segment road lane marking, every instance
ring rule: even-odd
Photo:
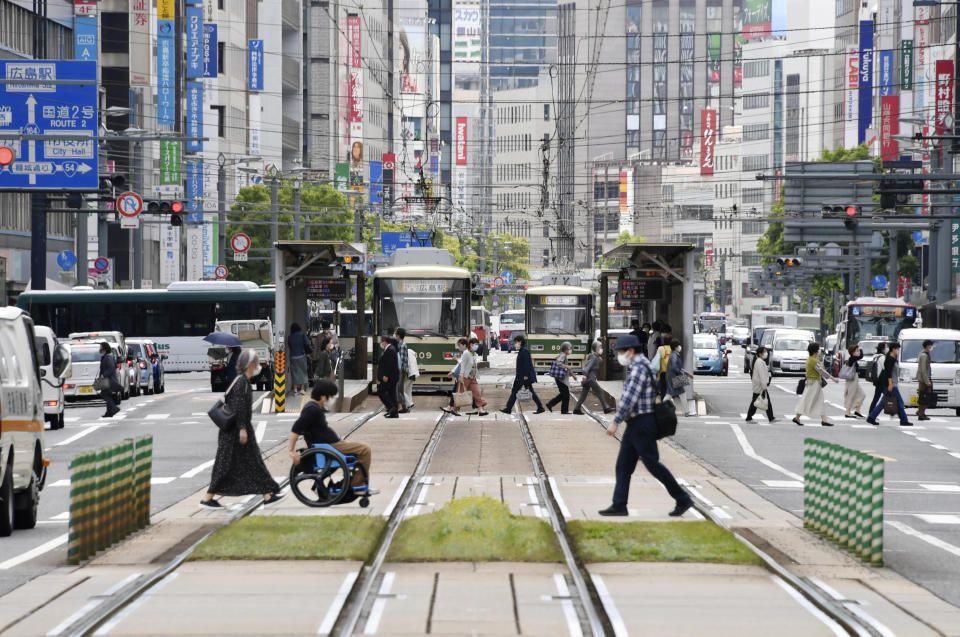
[[[613,629],[615,637],[629,637],[625,623],[620,615],[613,598],[600,575],[591,573],[591,578],[593,581],[599,597]]]
[[[700,492],[699,487],[692,485],[682,478],[677,483],[687,487],[690,494],[702,502],[706,507],[710,508],[714,516],[723,519],[732,519],[732,516],[725,510],[715,504]],[[698,516],[703,519],[702,515],[694,509],[690,508],[689,512]]]
[[[185,479],[192,478],[209,468],[214,464],[214,460],[209,460],[189,470],[180,476],[181,479]]]
[[[144,420],[164,420],[170,417],[170,413],[161,413],[159,414],[149,414],[145,416]]]
[[[397,489],[383,512],[383,517],[389,518],[397,504],[402,493],[410,479],[410,476],[403,476]]]
[[[793,480],[803,482],[803,477],[756,453],[751,444],[750,444],[740,426],[736,424],[730,424],[731,427],[745,455],[752,458],[774,470],[785,475]]]
[[[554,477],[550,476],[548,480],[561,513],[564,519],[568,519],[570,516],[570,512],[563,499],[556,481]]]
[[[62,479],[54,482],[45,486],[49,488],[60,487],[70,487],[70,479]]]
[[[914,516],[929,524],[953,524],[955,525],[960,524],[960,516],[956,515],[936,514],[914,514]]]
[[[573,637],[582,637],[582,631],[578,617],[572,601],[570,597],[570,592],[565,579],[561,573],[554,573],[554,579],[561,605],[568,627],[569,634]]]
[[[171,573],[152,586],[94,633],[96,636],[108,634],[114,628],[135,610],[150,598],[154,594],[165,586],[179,575],[176,571]]]
[[[802,489],[804,485],[802,481],[788,480],[761,480],[768,487],[784,489]]]
[[[45,634],[49,637],[52,637],[60,634],[81,618],[85,616],[104,602],[108,598],[136,579],[141,576],[141,572],[135,572],[115,584],[103,593],[92,599],[79,610]]]
[[[49,518],[50,521],[69,520],[70,515],[68,511],[56,515]]]
[[[817,608],[808,600],[792,587],[783,581],[778,576],[771,575],[770,578],[801,606],[822,622],[825,625],[838,637],[846,637],[847,633],[842,627]]]
[[[923,533],[903,523],[894,521],[888,521],[889,525],[905,534],[915,537],[947,552],[955,556],[960,557],[960,547],[955,546],[929,534]]]
[[[358,572],[349,572],[346,575],[331,604],[318,629],[317,634],[327,634],[331,631],[353,585],[359,574]]]
[[[396,572],[385,572],[377,597],[372,607],[364,628],[364,634],[376,634],[384,612],[386,602],[394,581],[396,576]]]
[[[105,425],[100,424],[96,425],[92,425],[72,436],[55,444],[54,446],[64,446],[70,444],[99,429],[104,427]]]
[[[889,628],[867,613],[860,607],[858,601],[849,600],[836,590],[818,578],[810,576],[806,578],[817,587],[830,595],[833,599],[841,604],[846,610],[850,611],[871,625],[883,637],[897,637]]]
[[[262,441],[265,432],[267,421],[263,420],[264,421],[258,421],[255,426],[255,437],[258,444]]]
[[[426,476],[420,479],[420,489],[417,495],[417,500],[412,507],[405,512],[405,517],[412,517],[418,515],[420,512],[422,505],[426,504],[426,495],[432,482],[432,476]]]
[[[66,543],[69,536],[68,534],[63,534],[43,544],[12,558],[0,563],[0,570],[7,570],[40,556]]]
[[[168,484],[172,482],[177,478],[174,477],[151,477],[151,485],[163,485]]]

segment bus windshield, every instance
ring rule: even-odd
[[[524,321],[524,314],[521,312],[514,312],[510,313],[504,313],[500,315],[500,322],[501,326],[507,325],[522,324]]]
[[[950,363],[955,364],[960,363],[960,341],[946,340],[935,340],[930,355],[931,363]],[[919,340],[907,340],[902,343],[901,361],[905,362],[917,362],[919,354],[922,349],[923,338]]]
[[[390,279],[385,278],[375,280],[379,288],[378,305],[379,319],[378,324],[381,335],[392,335],[398,326],[403,326],[409,334],[417,336],[461,336],[468,333],[469,306],[467,302],[468,281],[460,279]]]
[[[699,327],[701,332],[718,333],[724,333],[726,330],[726,321],[724,315],[701,315],[699,319]]]
[[[534,306],[531,310],[531,323],[527,328],[529,333],[540,334],[584,334],[588,332],[588,310],[584,307]]]
[[[855,343],[862,340],[879,339],[896,340],[901,330],[913,326],[916,318],[916,308],[909,306],[856,306],[849,307],[847,334],[846,339],[848,343]]]

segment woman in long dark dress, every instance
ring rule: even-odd
[[[222,506],[214,499],[214,495],[229,496],[242,496],[254,494],[263,494],[264,504],[272,504],[283,497],[279,486],[265,467],[252,425],[252,390],[249,379],[260,372],[260,362],[255,350],[245,349],[239,356],[237,362],[237,380],[228,388],[225,398],[226,407],[236,415],[231,427],[220,430],[216,455],[209,488],[201,502],[201,506],[217,508]]]

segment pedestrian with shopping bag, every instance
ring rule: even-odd
[[[560,352],[551,365],[549,375],[555,379],[559,394],[546,403],[546,408],[552,412],[554,405],[561,404],[561,414],[568,414],[569,410],[570,392],[569,388],[570,378],[570,368],[568,362],[568,354],[572,347],[570,343],[566,341],[561,344]]]
[[[106,402],[106,410],[102,417],[111,418],[120,411],[113,396],[123,390],[122,385],[120,384],[116,358],[112,354],[110,346],[107,342],[101,342],[99,348],[101,357],[98,377],[94,381],[101,398]]]
[[[767,365],[769,352],[764,346],[759,346],[756,352],[756,357],[751,374],[752,394],[746,415],[745,422],[753,422],[753,416],[758,411],[765,411],[769,422],[774,423],[775,419],[768,389],[771,380]]]
[[[666,392],[668,399],[673,401],[676,410],[679,415],[686,415],[688,410],[686,395],[686,389],[690,384],[693,374],[682,368],[681,353],[682,349],[681,342],[675,338],[670,341],[671,354],[668,361],[665,379],[667,388]]]
[[[868,414],[872,411],[883,395],[883,387],[880,382],[880,377],[886,357],[886,350],[887,346],[886,342],[879,342],[876,347],[876,352],[867,368],[867,377],[874,387],[874,394],[868,409]]]
[[[888,346],[888,352],[878,382],[883,389],[883,396],[870,413],[866,422],[875,426],[880,426],[876,418],[889,400],[891,409],[889,409],[900,416],[900,426],[913,426],[907,416],[904,403],[898,387],[899,379],[899,364],[898,357],[901,345],[897,342],[891,342]]]
[[[533,386],[537,381],[537,377],[530,353],[526,345],[526,338],[522,335],[515,335],[514,340],[514,348],[517,352],[515,372],[515,377],[511,392],[505,407],[501,412],[509,415],[518,397],[518,392],[522,389],[529,391],[531,398],[537,406],[536,414],[544,413],[545,409]]]
[[[865,393],[860,386],[858,368],[859,361],[863,359],[863,353],[858,345],[850,345],[848,349],[848,357],[841,367],[838,377],[845,381],[844,400],[845,418],[864,418],[863,414],[859,411],[865,398]]]
[[[460,373],[460,380],[461,392],[469,392],[472,396],[472,403],[479,410],[477,415],[482,416],[489,415],[485,408],[487,403],[482,396],[481,388],[478,379],[478,367],[477,360],[479,349],[479,340],[476,338],[471,338],[466,343],[466,348],[461,358]]]

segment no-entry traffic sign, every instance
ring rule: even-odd
[[[228,275],[228,268],[224,265],[218,265],[214,272],[216,279],[225,279]]]

